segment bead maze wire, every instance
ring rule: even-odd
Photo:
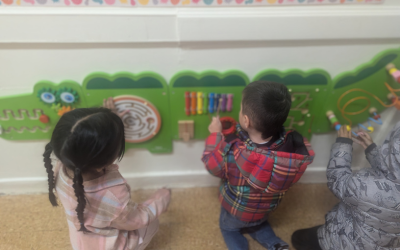
[[[387,104],[386,104],[379,98],[375,95],[365,90],[357,88],[353,89],[351,89],[342,94],[338,100],[337,105],[338,109],[341,113],[343,118],[347,120],[349,123],[350,128],[352,125],[352,121],[346,116],[351,116],[360,114],[364,112],[370,108],[371,104],[371,102],[369,98],[364,96],[361,96],[353,98],[346,102],[343,107],[339,106],[343,98],[347,95],[353,92],[361,92],[368,95],[372,96],[375,99],[383,106],[387,108],[392,107],[396,105],[396,101],[389,105]],[[348,106],[352,103],[359,100],[367,100],[368,102],[367,106],[364,108],[358,111],[353,112],[349,112],[345,111]],[[386,86],[393,95],[399,100],[399,98],[396,94],[396,92],[400,92],[400,89],[394,89],[387,83],[385,83]]]

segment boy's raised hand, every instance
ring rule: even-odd
[[[338,137],[347,138],[352,139],[352,134],[351,130],[349,131],[348,132],[347,126],[341,126],[341,127],[338,131]]]
[[[365,149],[367,149],[370,145],[374,143],[372,139],[368,133],[364,131],[360,131],[357,133],[358,137],[357,138],[353,138],[353,141],[358,144],[362,146]]]
[[[130,111],[128,110],[126,110],[120,113],[118,112],[117,108],[116,108],[112,97],[110,97],[106,99],[103,99],[103,107],[106,108],[110,109],[112,112],[116,114],[121,118]]]
[[[210,133],[222,132],[222,125],[220,121],[219,116],[215,117],[213,117],[211,122],[208,128]]]

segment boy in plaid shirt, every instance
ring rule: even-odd
[[[221,178],[220,192],[219,199],[221,203],[220,226],[221,231],[229,250],[248,250],[248,242],[242,233],[248,233],[263,246],[270,250],[282,250],[289,249],[289,245],[276,236],[267,220],[268,214],[277,207],[287,190],[300,179],[306,168],[313,161],[314,153],[308,141],[295,131],[285,131],[283,125],[287,118],[291,105],[291,97],[285,85],[273,82],[258,81],[249,84],[243,91],[241,107],[237,129],[237,134],[225,136],[221,133],[222,127],[219,117],[214,117],[209,127],[210,135],[206,140],[206,147],[202,159],[207,169],[212,175]]]

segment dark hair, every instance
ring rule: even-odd
[[[242,93],[242,114],[247,115],[249,118],[254,128],[258,131],[262,133],[262,138],[266,139],[276,134],[281,130],[283,125],[286,120],[291,107],[291,96],[287,88],[284,84],[266,81],[255,81],[246,86]]]
[[[83,108],[81,109],[76,109],[64,114],[60,119],[53,131],[51,141],[46,146],[44,156],[45,167],[48,174],[49,194],[49,200],[53,206],[58,206],[53,190],[55,188],[54,177],[50,156],[52,151],[63,164],[74,172],[73,185],[78,204],[76,210],[81,227],[78,231],[87,231],[84,225],[83,213],[86,205],[83,182],[82,173],[89,170],[111,165],[116,158],[121,160],[125,151],[124,126],[121,119],[109,109],[101,108]]]

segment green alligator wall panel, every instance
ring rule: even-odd
[[[237,70],[219,72],[210,70],[202,72],[182,71],[173,76],[168,85],[163,77],[153,72],[144,72],[137,74],[122,72],[111,75],[103,72],[92,73],[85,78],[82,83],[67,80],[57,84],[47,81],[38,82],[31,93],[0,98],[0,138],[8,140],[49,140],[55,125],[63,113],[75,108],[100,107],[104,98],[113,97],[118,110],[129,109],[130,113],[123,117],[125,127],[127,148],[144,148],[153,153],[167,153],[172,151],[172,140],[180,140],[178,121],[194,121],[194,139],[203,139],[207,137],[210,118],[216,114],[208,112],[208,98],[203,99],[203,113],[186,114],[185,92],[225,94],[233,94],[232,111],[220,111],[220,117],[230,117],[237,120],[240,107],[242,91],[250,81],[247,75]],[[333,78],[325,71],[321,69],[303,71],[295,69],[284,71],[269,69],[263,70],[252,79],[255,81],[260,80],[280,82],[287,86],[292,96],[292,107],[285,125],[286,129],[295,129],[310,140],[313,134],[324,133],[335,130],[326,115],[326,111],[333,111],[341,124],[351,124],[355,128],[360,123],[365,123],[371,116],[368,110],[373,106],[379,113],[392,104],[387,96],[390,92],[385,83],[394,89],[400,89],[399,83],[395,81],[385,68],[390,62],[400,69],[400,48],[384,51],[376,56],[371,61],[361,65],[354,70],[342,73]],[[360,112],[354,116],[345,113]],[[371,126],[380,126],[372,122]],[[346,103],[350,104],[343,110]]]

